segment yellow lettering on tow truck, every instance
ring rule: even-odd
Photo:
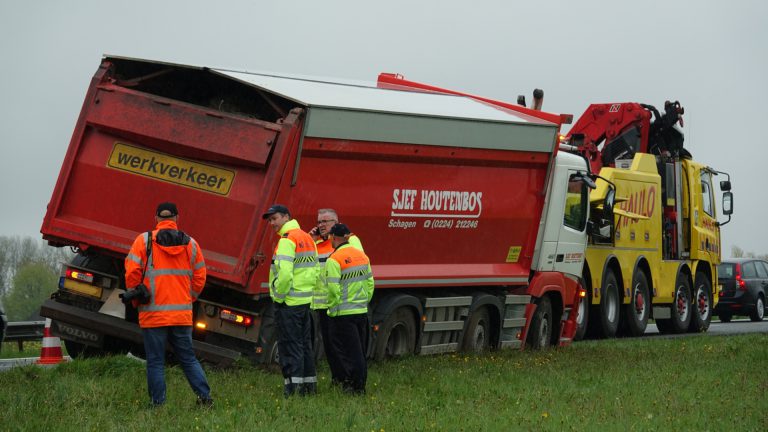
[[[235,177],[235,171],[172,156],[162,153],[148,150],[116,141],[107,163],[108,167],[204,191],[226,196],[228,195]]]

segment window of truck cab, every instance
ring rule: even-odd
[[[702,210],[708,214],[709,216],[714,217],[713,200],[713,191],[711,185],[711,174],[707,171],[701,170],[701,188],[702,206]]]
[[[565,205],[563,222],[565,226],[578,231],[584,231],[586,224],[587,206],[589,202],[588,197],[588,191],[586,183],[578,176],[573,173],[569,179]]]

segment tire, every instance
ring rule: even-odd
[[[689,329],[689,331],[693,333],[706,332],[710,326],[712,314],[712,296],[711,283],[705,274],[697,272],[695,277],[691,319]]]
[[[727,323],[731,322],[732,318],[732,314],[724,313],[720,313],[722,314],[718,315],[719,318],[722,323]]]
[[[756,322],[762,321],[764,317],[765,311],[765,304],[764,299],[762,295],[758,295],[755,305],[755,309],[751,312],[750,317],[751,321]]]
[[[632,296],[629,304],[624,305],[623,309],[624,311],[624,335],[635,337],[644,335],[650,314],[650,305],[649,288],[647,278],[645,274],[642,270],[638,270],[633,276],[632,287]]]
[[[464,334],[462,345],[463,351],[479,353],[490,349],[491,336],[491,324],[489,311],[485,306],[474,311],[471,315]]]
[[[593,318],[596,325],[597,337],[606,338],[611,338],[615,337],[619,326],[620,310],[620,305],[619,290],[616,276],[612,270],[608,269],[603,280],[601,291],[601,297],[598,309],[599,316]]]
[[[534,313],[527,335],[526,342],[528,346],[535,350],[547,349],[552,343],[553,324],[552,307],[549,298],[545,296],[541,298],[537,301],[537,307]]]
[[[395,358],[410,355],[415,352],[416,338],[416,324],[413,314],[406,307],[400,307],[385,319],[375,343],[374,356],[375,360],[382,360],[388,358]]]
[[[680,272],[677,277],[673,303],[671,306],[671,318],[668,320],[658,320],[664,322],[659,328],[660,333],[679,334],[685,333],[689,328],[692,313],[690,288],[690,284],[687,277]]]

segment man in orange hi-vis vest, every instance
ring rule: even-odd
[[[170,343],[188,381],[197,396],[198,405],[209,407],[213,404],[208,383],[204,372],[194,353],[192,345],[193,303],[203,290],[206,278],[206,269],[202,251],[195,240],[177,228],[178,211],[175,204],[167,202],[157,206],[156,217],[157,224],[154,231],[141,234],[136,238],[125,261],[126,298],[132,297],[133,306],[138,306],[139,322],[142,332],[146,354],[147,383],[151,406],[161,406],[166,400],[166,387],[164,373],[166,340]],[[138,290],[146,295],[137,295],[131,290]]]

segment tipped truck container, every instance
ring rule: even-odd
[[[369,355],[374,358],[531,345],[537,347],[568,344],[574,335],[589,208],[585,159],[556,149],[562,116],[525,109],[498,108],[465,96],[406,91],[365,84],[272,75],[106,56],[91,82],[42,225],[42,235],[52,246],[74,246],[79,254],[63,267],[58,292],[43,305],[41,314],[54,319],[54,329],[74,356],[134,350],[142,343],[135,310],[120,303],[118,296],[125,289],[123,261],[135,236],[154,227],[153,213],[158,202],[173,201],[179,206],[179,227],[197,240],[204,252],[208,273],[206,288],[195,305],[195,349],[203,359],[225,364],[242,355],[262,363],[276,360],[276,332],[268,290],[268,271],[277,236],[260,216],[271,203],[285,203],[305,231],[314,227],[318,208],[333,208],[361,239],[372,264],[377,289],[369,309],[371,328]],[[570,210],[575,202],[583,210],[576,218]]]

